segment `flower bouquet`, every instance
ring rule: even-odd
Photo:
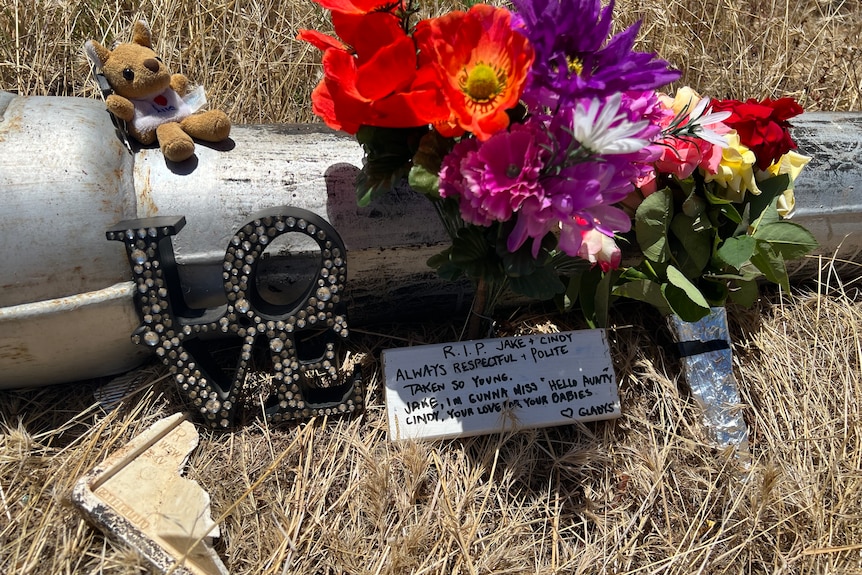
[[[685,87],[672,97],[659,92],[681,74],[654,54],[633,50],[639,25],[611,35],[613,2],[603,8],[599,0],[513,0],[513,9],[478,4],[434,18],[419,19],[415,0],[314,0],[330,11],[335,36],[304,29],[298,37],[322,50],[323,78],[312,94],[313,111],[332,128],[356,135],[366,157],[357,184],[358,203],[364,206],[405,178],[434,204],[452,244],[428,262],[443,278],[469,277],[477,289],[470,337],[478,336],[478,321],[507,289],[536,300],[555,300],[563,309],[578,304],[591,326],[606,325],[608,305],[617,297],[635,298],[686,321],[698,321],[729,298],[742,303],[753,302],[761,276],[788,289],[785,260],[802,256],[817,244],[805,229],[786,220],[793,211],[793,181],[808,159],[794,152],[788,120],[802,111],[791,99],[755,101],[710,100]]]

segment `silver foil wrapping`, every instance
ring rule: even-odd
[[[749,457],[748,438],[748,428],[743,418],[739,390],[732,370],[732,352],[725,307],[714,307],[705,318],[695,322],[687,322],[674,315],[669,316],[668,324],[679,348],[684,377],[691,390],[692,396],[703,409],[704,424],[710,437],[722,448],[733,446],[737,449],[737,455],[745,459]]]

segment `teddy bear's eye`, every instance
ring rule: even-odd
[[[127,68],[123,70],[122,74],[125,80],[129,81],[133,80],[135,75],[133,70],[129,68]]]

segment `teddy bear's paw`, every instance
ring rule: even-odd
[[[219,142],[228,138],[231,130],[231,124],[229,119],[225,113],[219,110],[208,110],[208,111],[190,116],[182,121],[182,126],[185,131],[193,137],[203,141],[212,142]]]
[[[181,128],[179,124],[171,122],[157,127],[157,133],[160,147],[166,159],[175,162],[181,162],[189,158],[193,155],[195,148],[193,140]]]
[[[193,141],[189,140],[176,140],[160,146],[166,159],[175,162],[181,162],[190,158],[194,153],[195,147]]]
[[[213,110],[214,114],[213,129],[213,136],[217,142],[229,138],[231,127],[231,122],[225,113],[219,110]]]
[[[126,98],[113,94],[109,94],[106,100],[106,106],[111,113],[122,120],[128,122],[132,120],[134,116],[134,104]]]

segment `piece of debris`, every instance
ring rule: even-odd
[[[190,453],[198,444],[199,436],[193,424],[178,413],[157,422],[79,480],[73,489],[72,500],[88,518],[110,536],[123,541],[135,548],[155,566],[165,572],[189,575],[228,575],[228,571],[212,547],[211,538],[219,536],[219,529],[210,516],[210,496],[195,482],[180,476]]]
[[[143,387],[149,381],[151,385],[154,373],[152,367],[147,367],[133,370],[121,375],[116,376],[109,381],[96,388],[93,393],[95,399],[105,413],[109,413],[118,407],[123,400]]]

